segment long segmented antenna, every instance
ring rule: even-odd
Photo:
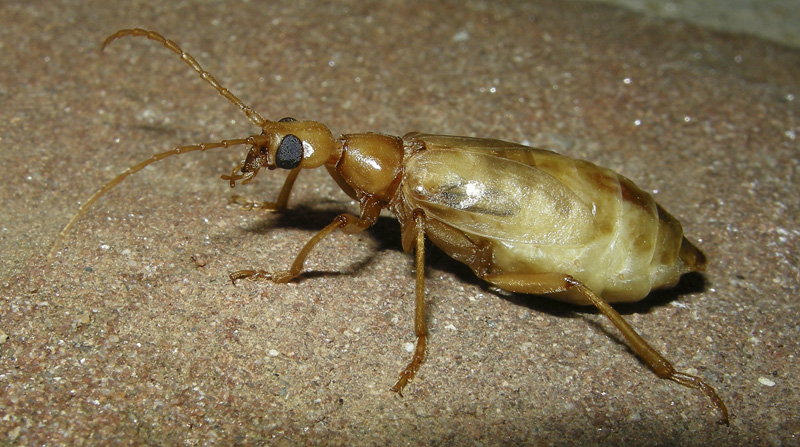
[[[211,74],[204,70],[196,60],[189,54],[185,52],[174,42],[168,39],[156,32],[139,28],[120,30],[106,38],[101,47],[102,52],[109,43],[124,36],[143,37],[162,43],[164,47],[179,55],[182,60],[200,75],[203,80],[204,80],[217,90],[221,95],[237,106],[244,112],[251,122],[258,126],[263,128],[266,122],[257,112],[252,109],[227,89],[222,86]]]
[[[240,145],[257,145],[264,144],[266,138],[262,135],[252,135],[245,138],[225,140],[209,143],[202,143],[193,145],[177,147],[171,150],[155,154],[148,159],[130,167],[122,173],[107,183],[97,191],[84,203],[79,208],[77,212],[69,222],[59,233],[48,254],[48,260],[52,260],[55,255],[58,251],[68,233],[78,221],[98,199],[129,176],[141,170],[151,164],[171,156],[196,151],[203,151],[221,147],[225,148]]]

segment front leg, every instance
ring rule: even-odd
[[[301,168],[295,168],[289,172],[279,193],[277,200],[274,202],[265,202],[253,201],[242,196],[238,195],[232,195],[230,202],[239,205],[244,209],[253,210],[258,209],[262,209],[266,211],[278,212],[286,209],[290,194]],[[231,181],[231,186],[235,186],[235,181],[243,176],[235,174],[239,167],[230,175],[223,175],[222,178]]]
[[[362,231],[373,224],[375,221],[367,218],[359,218],[351,214],[340,214],[329,224],[312,237],[303,247],[288,270],[271,273],[264,270],[255,270],[253,269],[237,271],[230,274],[230,278],[234,285],[237,280],[245,279],[256,280],[267,280],[278,283],[287,283],[301,274],[303,270],[304,263],[312,249],[324,238],[334,231],[340,229],[346,233],[350,234]]]

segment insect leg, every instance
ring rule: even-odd
[[[424,222],[423,224],[424,213],[420,210],[415,210],[413,214],[415,225],[416,236],[415,259],[416,280],[415,291],[415,312],[414,327],[417,341],[414,353],[411,361],[401,373],[397,381],[391,390],[396,392],[402,396],[402,390],[414,377],[424,359],[426,347],[427,331],[427,326],[425,316],[425,289],[424,280],[425,276],[424,249],[425,243]]]
[[[673,365],[645,341],[625,319],[604,300],[581,282],[568,275],[557,273],[545,273],[541,274],[527,274],[485,275],[483,279],[505,290],[521,293],[542,294],[561,292],[573,289],[579,292],[613,323],[626,339],[630,346],[639,357],[646,362],[659,377],[671,380],[681,385],[701,391],[710,398],[713,404],[721,413],[720,424],[729,425],[728,411],[725,405],[714,389],[700,378],[676,371]]]
[[[267,280],[279,283],[285,283],[290,281],[300,275],[303,269],[304,263],[312,249],[324,238],[337,229],[341,229],[345,233],[351,234],[359,232],[374,224],[375,220],[370,218],[359,218],[351,214],[340,214],[329,224],[312,237],[303,247],[288,270],[271,273],[264,270],[242,270],[231,273],[230,278],[234,285],[237,280],[245,279],[258,280]]]
[[[237,97],[227,89],[222,86],[211,74],[204,70],[196,60],[189,54],[185,52],[174,42],[166,38],[157,32],[138,28],[120,30],[106,38],[101,47],[102,52],[108,44],[117,39],[129,35],[133,37],[145,37],[151,40],[162,43],[164,47],[179,55],[181,59],[201,76],[201,78],[218,91],[218,93],[242,110],[251,122],[258,126],[263,128],[266,122],[258,113],[245,104]]]
[[[294,184],[301,169],[299,167],[290,171],[281,189],[276,202],[264,202],[252,201],[242,196],[237,195],[231,196],[231,201],[241,206],[246,209],[261,209],[269,211],[282,211],[286,209],[289,197]],[[223,179],[229,179],[231,176],[223,176]]]

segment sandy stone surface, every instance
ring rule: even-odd
[[[621,6],[640,12],[654,16],[685,21],[724,32],[753,35],[800,49],[800,29],[797,25],[797,18],[800,14],[800,4],[795,0],[670,0],[666,1],[642,0],[587,0]]]
[[[555,2],[325,2],[221,2],[145,3],[14,1],[4,3],[0,17],[0,201],[0,444],[317,445],[789,445],[798,443],[798,268],[800,52],[754,38],[719,34],[682,23],[648,18],[605,5]],[[245,267],[284,269],[305,241],[339,212],[358,210],[323,170],[302,173],[287,214],[248,212],[228,203],[232,192],[263,200],[275,197],[283,175],[263,172],[249,185],[232,190],[219,176],[232,170],[245,153],[241,148],[186,155],[162,161],[126,180],[81,220],[52,264],[43,257],[62,226],[96,189],[132,164],[176,145],[238,137],[259,131],[170,52],[147,40],[124,39],[98,54],[99,42],[113,31],[133,25],[159,30],[178,42],[225,85],[269,119],[291,116],[324,122],[336,133],[375,131],[401,135],[409,131],[489,137],[537,145],[605,165],[630,177],[676,216],[711,260],[707,272],[619,311],[680,369],[701,376],[717,389],[731,412],[731,427],[716,425],[718,416],[703,395],[658,378],[633,356],[612,326],[600,314],[535,297],[497,293],[443,253],[432,249],[428,261],[429,358],[402,398],[387,391],[410,356],[406,346],[413,341],[413,259],[401,251],[397,223],[388,215],[370,230],[355,236],[335,234],[313,252],[306,276],[288,285],[245,282],[232,287],[226,274]]]

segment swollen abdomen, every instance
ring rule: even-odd
[[[656,203],[652,196],[639,188],[628,179],[608,169],[581,160],[572,160],[575,164],[575,173],[585,185],[572,190],[583,199],[592,203],[595,210],[595,237],[577,261],[583,268],[575,271],[575,277],[584,282],[609,301],[636,301],[644,297],[653,289],[675,285],[682,274],[701,269],[705,259],[700,252],[683,237],[683,231],[680,223]]]

